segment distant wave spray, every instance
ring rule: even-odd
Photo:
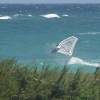
[[[8,16],[0,16],[0,20],[5,20],[12,19],[12,17]]]
[[[51,13],[51,14],[39,15],[45,18],[59,18],[61,17],[57,14]]]

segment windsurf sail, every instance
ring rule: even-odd
[[[77,37],[72,36],[70,37],[66,39],[65,39],[58,44],[57,48],[57,52],[63,54],[68,55],[66,56],[71,56],[73,53],[73,51],[75,47],[76,43],[78,39]]]

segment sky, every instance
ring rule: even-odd
[[[34,3],[32,4],[41,3],[100,3],[100,0],[0,0],[0,3],[24,3],[29,4]]]

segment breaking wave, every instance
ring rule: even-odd
[[[26,16],[33,17],[31,16],[33,15],[29,14]]]
[[[5,20],[12,19],[12,17],[8,16],[0,16],[0,20]]]
[[[79,33],[79,35],[95,35],[100,34],[100,32],[89,32],[85,33]]]
[[[88,62],[76,57],[72,57],[69,61],[68,64],[71,65],[75,64],[78,65],[83,65],[95,67],[100,67],[100,64],[98,63],[92,63]]]
[[[14,14],[13,17],[23,16],[23,14]]]
[[[61,15],[64,17],[68,17],[70,15],[66,14]]]
[[[0,20],[7,20],[19,17],[26,17],[24,18],[28,17],[32,17],[32,15],[30,14],[24,15],[26,14],[15,14],[11,16],[7,15],[4,16],[0,15]]]
[[[39,15],[45,18],[61,18],[61,16],[64,17],[68,17],[69,15],[68,14],[64,14],[60,16],[60,15],[53,13],[49,14],[41,15]]]
[[[19,18],[32,18],[34,16],[31,14],[27,14],[18,13],[14,14],[9,16],[9,15],[2,16],[4,15],[0,15],[0,20],[5,20]],[[40,15],[40,16],[45,18],[48,19],[58,18],[70,16],[66,14],[61,15],[61,16],[57,14],[53,13],[51,13],[49,14]]]
[[[51,14],[39,15],[45,18],[59,18],[61,17],[57,14],[51,13]]]
[[[24,17],[22,16],[27,17],[32,17],[32,15],[30,14],[25,14],[27,15],[23,14],[14,14],[13,17],[21,17],[19,16]]]

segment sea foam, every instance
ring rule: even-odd
[[[26,17],[32,17],[32,15],[30,14],[26,15],[22,14],[14,14],[13,17],[17,17],[21,16],[21,17],[25,16]]]
[[[78,33],[81,35],[95,35],[100,34],[100,32],[89,32],[85,33]]]
[[[66,14],[61,15],[64,17],[68,17],[70,15]]]
[[[39,15],[45,18],[59,18],[61,17],[57,14],[52,14],[54,13],[51,14]]]
[[[16,17],[20,16],[20,14],[15,14],[12,16]]]
[[[33,17],[31,16],[33,15],[29,14],[26,16]]]
[[[0,16],[0,20],[5,20],[12,19],[10,16]]]
[[[78,65],[83,65],[96,67],[100,67],[100,64],[98,63],[92,63],[88,62],[76,57],[72,57],[69,61],[68,64],[71,65],[75,64]]]

